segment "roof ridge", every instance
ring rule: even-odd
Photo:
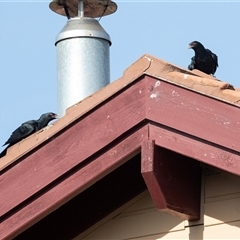
[[[65,116],[55,122],[53,127],[49,127],[53,125],[51,125],[21,141],[8,149],[7,155],[0,159],[0,170],[1,170],[25,154],[46,141],[47,140],[85,114],[112,96],[126,87],[140,77],[145,74],[152,76],[161,80],[175,84],[207,96],[215,98],[221,101],[229,103],[238,107],[240,106],[240,90],[235,88],[230,84],[219,80],[211,76],[196,70],[191,71],[180,67],[170,63],[147,54],[145,54],[124,71],[123,76],[86,98],[68,108]]]

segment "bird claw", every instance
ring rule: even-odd
[[[40,132],[42,132],[48,129],[54,125],[51,125],[53,124],[49,125],[41,129]]]

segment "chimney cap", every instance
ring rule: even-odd
[[[85,17],[96,18],[112,14],[113,13],[117,10],[117,4],[114,2],[110,0],[83,0],[84,8],[84,15]],[[50,9],[55,12],[63,16],[67,16],[66,15],[64,8],[64,3],[67,7],[69,12],[70,17],[73,18],[78,16],[78,0],[53,0],[49,5]]]

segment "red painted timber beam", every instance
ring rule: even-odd
[[[153,140],[147,140],[142,143],[142,174],[151,196],[157,208],[160,210],[175,216],[188,220],[196,220],[200,218],[200,205],[201,183],[201,168],[199,162],[159,147],[155,145]]]
[[[112,159],[112,165],[107,166],[105,162],[109,155],[104,159],[95,162],[99,165],[89,164],[88,160],[101,151],[105,151],[106,147],[131,131],[141,122],[150,122],[149,131],[142,136],[146,137],[149,133],[149,138],[156,141],[151,154],[146,146],[144,152],[152,157],[152,162],[145,157],[143,172],[156,205],[170,213],[187,218],[197,218],[196,206],[191,205],[192,197],[189,197],[190,205],[193,212],[187,210],[182,203],[175,203],[167,189],[165,171],[159,172],[154,156],[164,162],[164,169],[172,175],[176,174],[179,181],[180,175],[175,171],[179,168],[188,177],[193,172],[191,168],[185,172],[184,166],[188,166],[188,160],[179,154],[198,160],[209,164],[240,176],[240,131],[239,108],[229,104],[193,91],[149,76],[146,76],[98,106],[93,110],[83,116],[70,126],[44,144],[35,149],[28,155],[22,158],[17,164],[3,172],[0,177],[1,198],[0,203],[0,216],[2,216],[0,227],[0,239],[7,237],[11,238],[51,212],[73,197],[109,171],[121,163]],[[78,175],[69,173],[81,165],[87,167],[80,170]],[[171,154],[162,148],[177,152],[177,156]],[[178,191],[172,179],[171,186],[174,190]],[[125,144],[121,146],[123,152],[129,147]],[[134,140],[125,143],[135,146]],[[172,162],[165,159],[182,159]],[[114,157],[115,152],[107,152]],[[180,188],[185,195],[190,194]],[[179,196],[173,193],[174,199]],[[182,162],[182,166],[177,165]],[[157,197],[153,196],[157,193]]]
[[[197,139],[196,137],[189,135],[183,134],[180,132],[174,131],[171,129],[165,129],[160,126],[149,124],[149,137],[155,140],[155,144],[162,147],[181,154],[188,157],[213,166],[236,175],[240,176],[240,155],[238,152],[234,152],[226,148],[220,148],[220,146],[211,144],[201,139]]]
[[[74,173],[70,174],[65,180],[59,182],[34,199],[24,205],[16,209],[11,215],[1,222],[0,227],[0,239],[11,239],[13,238],[55,210],[74,197],[111,172],[140,152],[141,146],[141,142],[147,139],[148,135],[148,126],[146,125],[135,132],[118,143],[114,145],[108,150],[85,166],[84,166]]]
[[[182,132],[183,134],[186,133],[204,140],[240,153],[240,119],[239,115],[240,111],[239,107],[227,103],[193,91],[155,78],[147,76],[145,78],[147,88],[148,90],[146,100],[146,119]]]
[[[102,149],[135,126],[140,122],[144,120],[145,114],[145,102],[146,94],[144,81],[139,81],[134,86],[127,89],[122,93],[114,96],[107,102],[96,107],[93,112],[86,114],[73,125],[69,128],[62,130],[64,131],[46,144],[37,149],[31,154],[25,157],[16,165],[12,167],[0,175],[0,187],[1,191],[0,208],[0,218],[17,206],[36,194],[40,192],[47,186],[61,177],[79,164],[83,164],[86,159]]]

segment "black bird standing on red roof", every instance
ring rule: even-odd
[[[11,146],[19,142],[25,138],[31,135],[41,129],[47,126],[49,122],[57,118],[57,114],[50,112],[48,113],[42,114],[38,120],[31,120],[23,123],[14,131],[12,133],[8,140],[7,140],[3,146],[8,145],[0,154],[0,158],[6,155],[7,149]]]
[[[203,45],[199,42],[198,41],[194,41],[190,43],[188,48],[190,49],[190,48],[194,50],[195,54],[196,55],[191,58],[191,62],[189,66],[188,67],[189,70],[197,69],[207,74],[208,74],[214,75],[218,66],[218,58],[216,54],[212,53],[209,49],[205,49]]]

